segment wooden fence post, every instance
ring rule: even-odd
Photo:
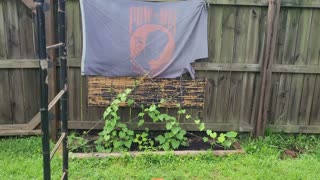
[[[267,25],[267,35],[265,48],[263,56],[261,71],[261,78],[260,93],[258,111],[258,115],[255,126],[254,131],[254,137],[264,136],[268,116],[267,115],[268,107],[270,96],[271,85],[272,69],[272,65],[274,61],[275,47],[277,38],[277,34],[278,24],[280,12],[281,0],[269,0],[268,14]]]

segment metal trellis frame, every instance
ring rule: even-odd
[[[58,0],[58,37],[59,43],[46,47],[45,19],[44,10],[45,7],[44,0],[35,0],[36,8],[37,27],[38,43],[38,52],[40,68],[40,85],[41,97],[40,108],[41,118],[42,140],[43,162],[43,178],[47,180],[51,179],[51,174],[50,161],[61,144],[62,144],[63,164],[63,173],[61,179],[68,180],[68,160],[67,137],[68,133],[67,120],[67,103],[68,99],[67,82],[67,56],[65,36],[66,31],[65,20],[65,0]],[[50,154],[49,139],[48,97],[48,69],[47,50],[56,48],[59,48],[59,59],[61,64],[59,76],[60,84],[60,92],[56,95],[54,103],[57,103],[60,98],[61,118],[61,136]]]

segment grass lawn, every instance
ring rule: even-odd
[[[240,137],[240,141],[248,153],[243,155],[232,155],[224,157],[217,157],[208,154],[195,156],[184,156],[178,157],[170,154],[163,156],[146,155],[135,158],[129,157],[98,159],[76,159],[70,158],[69,171],[69,175],[70,179],[151,179],[154,177],[160,177],[166,179],[291,179],[320,179],[320,136],[315,136],[272,134],[264,139],[256,140],[251,139],[247,136]],[[13,179],[42,179],[42,170],[41,137],[31,137],[29,138],[12,138],[0,139],[0,180]],[[61,171],[61,158],[57,155],[52,162],[52,179],[60,179]],[[283,157],[283,151],[288,148],[304,151],[296,158]]]

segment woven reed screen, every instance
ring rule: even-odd
[[[181,104],[184,107],[204,107],[205,98],[206,82],[204,78],[192,80],[172,79],[155,79],[143,78],[121,77],[113,78],[97,76],[89,76],[88,79],[88,106],[108,106],[115,99],[117,95],[123,91],[128,88],[133,90],[129,97],[135,101],[133,107],[142,104],[146,106],[150,105],[153,103],[157,103],[161,101],[161,99],[165,99],[167,101],[161,105],[162,107],[171,108],[177,107],[177,104]],[[129,106],[125,103],[122,103],[121,106]]]

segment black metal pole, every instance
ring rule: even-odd
[[[60,64],[61,62],[60,73],[60,89],[62,89],[67,88],[67,62],[66,58],[67,54],[66,47],[66,43],[65,36],[66,32],[65,19],[65,0],[59,0],[58,3],[58,35],[59,43],[63,43],[63,45],[59,47]],[[63,147],[63,173],[65,173],[64,180],[68,180],[68,152],[67,141],[68,127],[67,120],[68,116],[67,114],[68,90],[66,90],[66,91],[60,100],[61,108],[61,115],[62,127],[61,129],[62,133],[66,133],[66,137],[64,138],[62,143]]]
[[[41,99],[40,106],[41,118],[42,136],[42,140],[43,162],[43,174],[44,180],[49,180],[51,175],[50,174],[50,155],[49,138],[49,134],[48,111],[48,75],[47,77],[48,64],[46,50],[46,45],[45,22],[45,18],[43,6],[44,0],[35,0],[36,6],[37,4],[36,11],[37,23],[38,45],[38,52],[40,67],[40,83]]]

